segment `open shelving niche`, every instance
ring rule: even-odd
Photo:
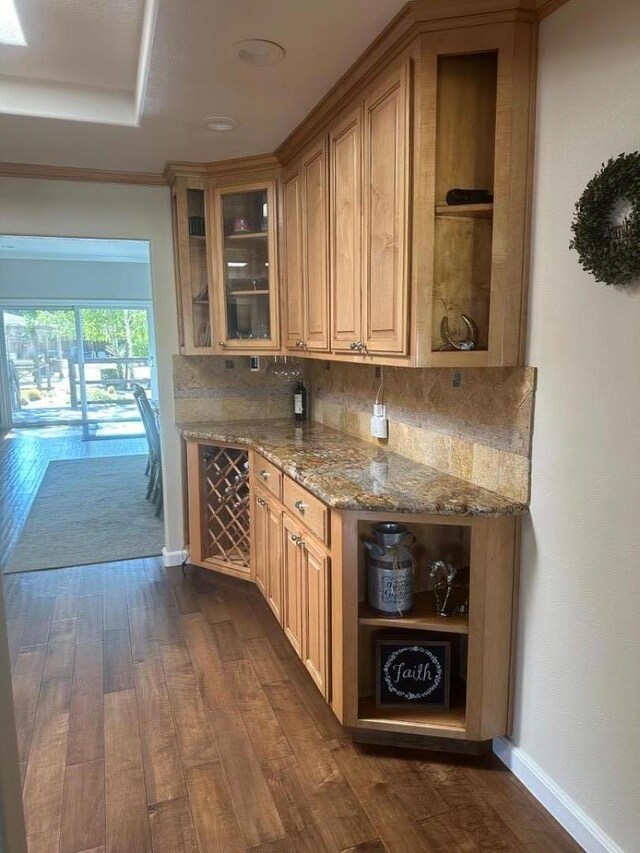
[[[439,57],[437,67],[434,278],[432,324],[432,349],[437,352],[445,342],[440,334],[443,316],[448,316],[449,329],[454,339],[466,339],[467,333],[460,315],[464,314],[472,319],[479,331],[474,351],[487,351],[489,343],[493,240],[493,204],[446,205],[446,196],[449,190],[456,188],[494,191],[498,54],[494,52]]]
[[[470,566],[472,529],[469,525],[403,522],[416,538],[415,554],[417,566],[414,581],[414,605],[408,616],[390,618],[377,615],[368,603],[367,552],[363,544],[363,539],[372,538],[374,521],[358,521],[358,717],[355,728],[371,729],[464,739],[466,735],[466,697],[469,620],[467,615],[444,617],[437,615],[432,583],[429,577],[428,562],[434,559],[444,559],[459,567]],[[375,700],[375,657],[374,636],[385,629],[394,637],[404,637],[417,639],[448,640],[452,643],[451,674],[450,709],[413,707],[377,708]]]

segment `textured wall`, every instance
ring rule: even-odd
[[[638,606],[640,599],[640,475],[640,285],[617,289],[599,284],[581,269],[576,255],[568,249],[573,206],[594,173],[613,155],[638,150],[640,135],[640,3],[636,0],[573,0],[541,24],[539,92],[528,363],[539,366],[534,442],[531,516],[524,526],[516,713],[513,741],[626,853],[640,852],[640,641]]]
[[[518,500],[528,500],[529,491],[531,430],[535,387],[535,371],[529,368],[468,369],[462,370],[385,368],[381,399],[386,405],[390,423],[388,445],[390,449],[445,472]],[[311,388],[312,419],[373,442],[369,431],[372,406],[380,381],[373,366],[310,361],[305,364],[305,375]]]

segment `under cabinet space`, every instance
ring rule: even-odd
[[[494,174],[496,146],[497,52],[470,55],[438,57],[437,69],[434,272],[432,326],[432,350],[488,350],[492,272]],[[464,191],[477,191],[485,193],[486,197],[464,197]],[[447,197],[454,190],[463,191],[454,197]]]
[[[358,728],[393,728],[393,730],[453,737],[464,737],[466,729],[467,679],[467,638],[433,631],[425,633],[394,629],[383,630],[370,628],[361,629],[359,635]],[[447,669],[439,673],[441,681],[436,690],[440,688],[443,698],[443,702],[435,702],[433,706],[404,704],[401,697],[397,697],[397,705],[393,701],[393,691],[410,692],[406,686],[405,668],[403,664],[392,664],[385,670],[378,662],[377,642],[386,640],[405,648],[421,642],[440,644],[446,647]],[[423,686],[430,687],[429,681],[418,682]],[[411,690],[417,689],[412,680]]]
[[[413,577],[414,606],[407,615],[382,615],[375,610],[370,599],[369,553],[363,543],[375,540],[374,523],[361,521],[358,525],[358,584],[359,622],[363,625],[410,627],[421,630],[439,630],[463,634],[468,633],[468,613],[456,614],[448,617],[438,615],[433,582],[428,574],[430,561],[441,560],[451,565],[460,573],[459,577],[467,576],[471,558],[471,528],[467,525],[402,523],[407,529],[406,541],[411,548],[415,561],[415,571]]]

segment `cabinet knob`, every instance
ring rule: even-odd
[[[293,543],[297,545],[300,539],[300,537],[296,534],[292,534],[294,533],[290,534],[290,538]]]
[[[357,348],[358,350],[358,342],[354,341],[352,341],[350,345],[350,349],[354,352]]]
[[[302,340],[297,340],[295,343],[295,347],[300,349],[304,347],[304,341]]]
[[[259,476],[264,480],[267,480],[270,475],[269,472],[263,469],[259,472]]]
[[[302,500],[296,500],[294,504],[294,506],[299,512],[304,513],[305,510],[307,506]]]
[[[266,501],[262,498],[258,498],[257,501],[257,503],[261,506],[266,506]]]
[[[222,348],[226,348],[227,346],[226,342],[224,341],[219,341],[219,346]]]

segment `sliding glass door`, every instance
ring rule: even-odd
[[[133,384],[141,384],[151,397],[154,365],[152,331],[149,308],[145,306],[35,307],[0,307],[1,322],[3,382],[7,427],[67,424],[81,424],[87,438],[142,434],[142,426],[133,395]]]

